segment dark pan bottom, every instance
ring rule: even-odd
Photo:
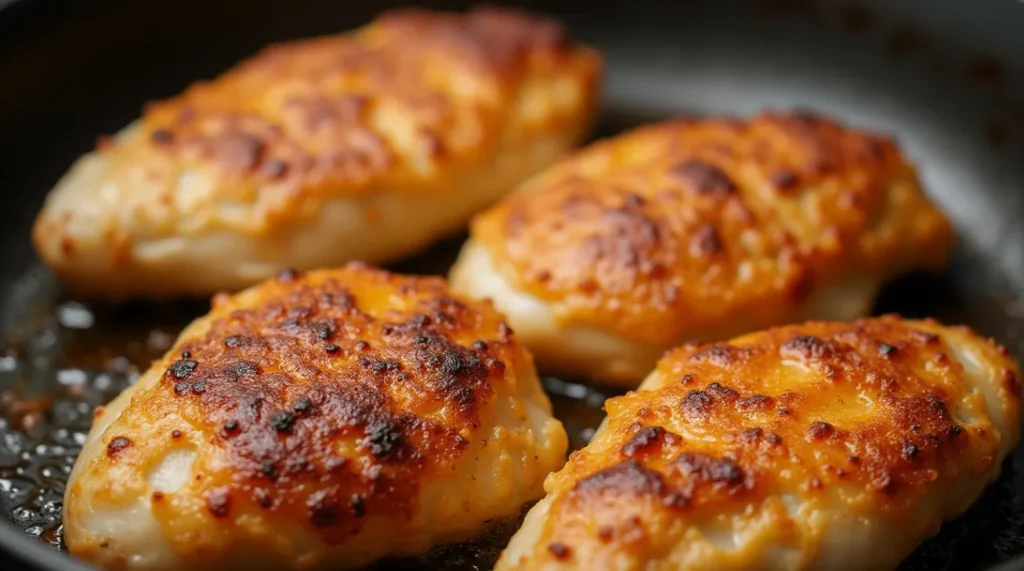
[[[638,0],[607,10],[556,2],[534,3],[541,10],[562,14],[578,36],[604,49],[610,70],[600,135],[679,113],[748,115],[764,108],[812,108],[855,125],[892,133],[919,167],[925,186],[955,220],[960,239],[950,270],[941,276],[912,276],[890,285],[875,309],[970,325],[1024,357],[1024,143],[1022,81],[1012,63],[1024,61],[1024,7],[1011,0],[996,0],[972,11],[973,3],[912,0],[906,2],[784,1],[646,3]],[[86,569],[64,558],[33,552],[24,541],[26,532],[59,551],[60,500],[68,471],[89,424],[91,408],[110,399],[169,345],[184,324],[207,310],[204,302],[115,308],[87,307],[61,299],[51,276],[33,265],[27,230],[44,192],[71,160],[91,145],[96,133],[112,131],[124,124],[147,99],[175,92],[197,77],[212,74],[271,40],[336,31],[359,23],[382,6],[296,0],[284,13],[265,3],[248,0],[186,35],[199,0],[181,0],[179,8],[131,39],[139,49],[90,50],[101,32],[77,33],[73,10],[38,17],[36,30],[54,30],[36,45],[7,28],[7,37],[22,42],[18,57],[0,58],[0,73],[9,62],[25,61],[51,71],[60,58],[68,73],[39,73],[36,81],[0,94],[1,107],[19,111],[0,118],[0,173],[5,188],[13,189],[0,216],[0,240],[5,258],[0,271],[0,506],[21,532],[0,525],[0,550],[17,550],[44,567],[66,571]],[[1024,451],[1018,449],[1004,466],[1004,474],[964,516],[948,524],[902,565],[902,570],[987,569],[1024,553]],[[549,379],[546,384],[577,446],[582,445],[601,418],[602,395],[584,385]],[[475,545],[443,548],[419,563],[389,562],[381,568],[487,569],[516,525],[498,524],[490,537]],[[137,22],[136,3],[106,0],[75,5],[77,11],[97,10],[87,25],[109,27],[112,39]],[[454,238],[432,253],[397,268],[406,271],[443,272],[460,243]],[[228,20],[235,33],[229,42],[220,35]]]
[[[61,300],[51,276],[42,269],[30,273],[4,302],[21,313],[17,328],[8,331],[0,358],[0,430],[0,509],[20,530],[61,551],[60,510],[65,481],[90,424],[92,408],[111,399],[169,347],[180,329],[207,309],[206,303],[140,304],[117,308],[85,305],[75,301]],[[900,570],[986,569],[1024,550],[1024,447],[1005,464],[1003,477],[962,517],[945,525],[939,535],[922,546]],[[948,276],[910,276],[891,285],[881,297],[875,313],[898,312],[908,316],[934,316],[947,323],[968,323],[1009,343],[1019,354],[1023,348],[1011,317],[1018,308],[974,290],[951,276],[962,275],[967,261],[959,258]],[[517,520],[497,522],[483,539],[467,544],[441,548],[421,560],[383,562],[373,569],[441,569],[464,570],[490,568],[518,524]],[[603,417],[602,401],[615,392],[548,377],[544,383],[554,401],[557,415],[565,424],[574,447],[583,447]],[[423,258],[401,265],[400,270],[425,273],[441,272],[460,243],[454,239]]]

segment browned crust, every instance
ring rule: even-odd
[[[562,26],[555,21],[505,9],[479,8],[460,14],[405,9],[384,13],[368,26],[351,33],[271,46],[212,81],[197,83],[177,97],[148,106],[143,117],[143,143],[120,159],[126,169],[143,164],[162,172],[168,161],[177,168],[211,169],[228,198],[246,203],[257,193],[269,194],[258,201],[283,214],[303,206],[294,199],[305,195],[358,193],[376,185],[393,185],[397,191],[445,191],[444,171],[486,156],[501,142],[524,140],[535,133],[580,126],[590,114],[601,62],[594,51],[573,45]],[[531,83],[560,80],[572,82],[582,95],[569,110],[555,103],[529,117],[519,117],[518,98]],[[118,143],[110,143],[101,152],[118,153]]]
[[[158,366],[165,370],[158,387],[138,393],[118,423],[125,431],[142,430],[167,417],[181,418],[194,434],[214,435],[205,445],[220,448],[223,454],[203,453],[208,457],[224,457],[224,464],[206,464],[199,484],[209,516],[223,520],[240,513],[265,512],[316,532],[329,544],[337,544],[358,531],[367,515],[410,521],[416,512],[420,482],[432,475],[449,474],[472,438],[480,437],[481,413],[495,395],[495,386],[506,382],[505,368],[532,367],[528,356],[489,304],[453,298],[440,278],[403,277],[351,263],[343,269],[302,274],[291,272],[236,297],[216,300],[209,329],[199,335],[186,335]],[[114,429],[104,436],[110,462],[140,463],[153,456],[143,448],[124,443]],[[181,430],[168,431],[164,445],[182,437]]]
[[[490,249],[500,268],[518,287],[553,304],[556,314],[567,320],[600,326],[635,340],[665,345],[678,343],[685,332],[738,320],[758,326],[787,321],[818,288],[849,276],[865,275],[881,279],[908,269],[942,267],[953,236],[950,224],[920,191],[913,168],[890,139],[845,128],[832,120],[807,113],[767,113],[747,121],[725,118],[702,120],[682,119],[642,128],[591,146],[537,178],[526,189],[474,220],[473,235]]]
[[[608,425],[588,447],[571,455],[569,463],[549,481],[547,488],[555,497],[541,537],[563,551],[585,549],[590,561],[608,560],[589,552],[596,547],[650,555],[670,548],[683,532],[677,522],[708,522],[718,514],[752,514],[743,506],[761,506],[781,494],[790,494],[802,502],[822,500],[846,504],[852,514],[899,518],[935,486],[950,491],[959,479],[981,477],[996,462],[1001,438],[1015,442],[1016,434],[998,434],[980,394],[976,393],[949,340],[935,333],[943,329],[933,321],[911,326],[894,315],[848,323],[817,323],[779,328],[712,345],[692,345],[670,352],[658,365],[659,384],[607,401]],[[982,367],[1009,380],[999,389],[1008,416],[1016,427],[1021,400],[1012,380],[1020,375],[1017,364],[1006,353],[966,332],[981,344]]]

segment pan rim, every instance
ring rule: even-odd
[[[94,568],[79,560],[62,553],[44,544],[40,540],[25,533],[4,517],[0,521],[0,545],[3,549],[1,554],[14,558],[14,562],[29,565],[29,569],[44,571],[93,571]]]
[[[40,540],[25,533],[5,517],[0,517],[0,561],[9,556],[16,565],[23,564],[33,571],[95,571],[96,568],[63,552],[56,550]],[[0,0],[0,16],[16,16],[10,12],[20,12],[24,9],[34,10],[40,3],[23,0]],[[1024,571],[1024,554],[1020,554],[993,567],[990,571]]]

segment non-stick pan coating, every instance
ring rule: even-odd
[[[950,271],[939,277],[913,276],[887,289],[876,309],[969,324],[1024,357],[1024,67],[1024,4],[1015,0],[800,1],[796,0],[657,2],[641,0],[606,7],[598,2],[535,2],[533,7],[563,17],[576,36],[600,46],[607,54],[609,73],[600,135],[675,114],[749,114],[764,108],[807,108],[834,115],[854,125],[891,132],[919,165],[925,185],[956,222],[960,239]],[[56,326],[54,280],[38,267],[28,241],[29,227],[46,191],[76,156],[91,148],[97,134],[113,132],[135,117],[144,101],[173,94],[196,78],[212,76],[270,41],[341,31],[361,23],[394,2],[309,0],[182,0],[160,3],[126,1],[0,0],[0,39],[0,347],[0,395],[10,388],[60,399],[42,399],[41,425],[74,412],[75,400],[104,399],[102,387],[67,390],[76,373],[59,372],[73,364],[114,367],[108,381],[121,382],[126,361],[99,355],[105,345],[141,363],[167,339],[145,338],[154,327],[168,333],[203,310],[203,303],[123,309],[94,308],[95,326],[82,331]],[[988,569],[1008,560],[1010,568],[1024,569],[1024,539],[1024,450],[1019,449],[1005,465],[1004,475],[965,516],[948,524],[903,565],[903,569]],[[16,529],[0,518],[0,569],[19,569],[3,555],[16,553],[39,569],[83,569],[42,541],[28,536],[23,529],[55,515],[40,509]],[[0,423],[0,507],[15,500],[8,484],[13,447],[32,443]],[[570,430],[577,434],[600,418],[598,411],[563,397]],[[0,417],[14,425],[34,410],[9,397],[0,399]],[[458,240],[411,264],[412,269],[442,268]],[[430,561],[472,565],[486,562],[455,551]],[[60,434],[69,448],[76,446],[74,433]],[[33,478],[60,480],[59,469]],[[459,2],[429,2],[430,6],[465,6]]]

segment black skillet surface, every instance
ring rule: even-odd
[[[966,323],[1006,344],[1019,357],[1024,357],[1024,27],[1024,4],[1015,0],[907,0],[903,1],[783,0],[658,3],[642,0],[612,6],[537,1],[532,4],[566,19],[575,35],[604,49],[610,67],[600,135],[682,112],[749,114],[766,107],[817,109],[857,125],[892,132],[919,166],[927,188],[955,220],[961,238],[949,272],[938,277],[908,277],[887,289],[876,309]],[[206,309],[203,302],[121,308],[87,307],[61,297],[52,277],[37,265],[28,241],[29,226],[46,192],[75,157],[92,147],[97,134],[113,132],[137,115],[143,101],[173,94],[195,79],[212,76],[270,41],[334,32],[358,25],[394,2],[332,2],[328,0],[180,0],[159,5],[128,0],[0,0],[0,310],[0,512],[0,570],[84,570],[60,552],[59,512],[64,480],[88,425],[90,408],[110,398],[171,341],[179,328]],[[966,515],[944,526],[939,536],[923,545],[900,569],[989,569],[1009,560],[1006,569],[1024,569],[1024,542],[1024,449],[1019,448],[1004,468],[1004,475]],[[600,419],[600,393],[552,379],[547,384],[577,446]],[[511,522],[477,545],[443,549],[420,563],[386,564],[401,567],[487,569],[515,524]],[[441,272],[459,243],[457,238],[399,269]],[[428,2],[432,6],[460,6],[460,2]]]

